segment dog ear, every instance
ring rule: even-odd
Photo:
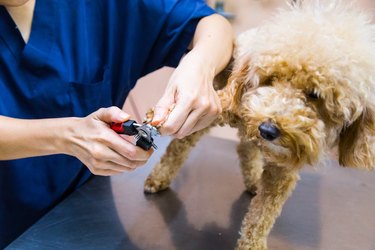
[[[234,58],[233,60],[233,56],[230,61],[226,67],[218,74],[215,76],[214,81],[214,88],[216,91],[221,90],[227,85],[228,81],[229,78],[233,68]]]
[[[253,86],[258,85],[259,80],[257,72],[257,67],[255,67],[251,58],[254,58],[253,51],[252,52],[253,44],[257,41],[258,33],[258,29],[250,29],[240,34],[236,39],[234,43],[234,48],[232,62],[229,67],[230,73],[226,75],[227,83],[224,88],[218,91],[221,101],[223,110],[231,111],[229,113],[235,113],[239,106],[241,102],[242,96],[245,92]]]
[[[243,94],[249,89],[259,85],[259,79],[256,68],[251,64],[250,60],[245,60],[242,58],[238,58],[235,62],[230,75],[229,76],[226,86],[219,92],[219,94],[223,108],[223,110],[229,110],[235,112],[238,108],[241,102]]]
[[[348,127],[343,130],[340,135],[339,148],[339,161],[340,165],[348,167],[363,168],[369,170],[373,170],[375,163],[375,117],[374,110],[370,109],[365,109],[361,116]]]

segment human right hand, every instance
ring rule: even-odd
[[[144,165],[153,152],[153,149],[146,151],[134,145],[131,141],[132,138],[127,136],[118,134],[109,127],[112,122],[119,123],[128,120],[130,116],[117,107],[111,107],[109,108],[102,108],[84,118],[74,118],[70,127],[65,145],[66,153],[77,157],[80,161],[86,165],[93,174],[106,176],[121,173],[125,171],[131,171],[140,166]]]

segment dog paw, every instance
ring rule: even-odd
[[[267,245],[266,243],[258,242],[254,242],[244,241],[240,239],[237,243],[236,250],[268,250]]]
[[[167,189],[169,185],[168,183],[156,180],[149,178],[147,178],[144,185],[144,192],[149,194],[156,193],[163,190]]]
[[[257,187],[256,185],[252,185],[248,187],[246,187],[246,191],[250,194],[254,196],[257,194]]]

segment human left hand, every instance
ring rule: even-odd
[[[215,74],[215,70],[209,68],[199,54],[192,51],[183,58],[183,59],[172,75],[167,86],[166,90],[154,109],[154,116],[152,121],[152,125],[156,125],[163,124],[159,130],[164,135],[171,135],[180,139],[210,125],[217,117],[221,112],[221,106],[219,98],[214,89],[213,85],[213,81]]]

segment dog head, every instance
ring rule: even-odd
[[[335,1],[325,6],[314,0],[299,1],[289,9],[282,11],[269,22],[260,28],[243,33],[238,39],[232,73],[225,88],[221,93],[224,110],[228,110],[243,121],[242,135],[250,139],[257,139],[267,161],[285,166],[300,167],[305,164],[315,164],[328,149],[338,144],[339,152],[339,163],[344,166],[373,169],[375,161],[375,30],[366,16],[351,6]]]

